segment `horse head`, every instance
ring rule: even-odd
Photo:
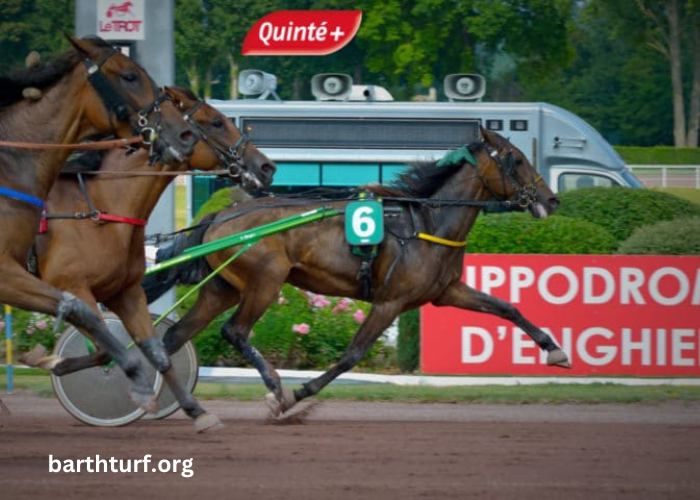
[[[230,177],[241,184],[243,188],[250,191],[270,187],[277,166],[251,143],[246,135],[241,132],[230,119],[211,106],[200,100],[190,90],[177,87],[167,87],[165,91],[181,111],[185,119],[191,126],[199,140],[190,161],[191,167],[204,170],[213,169],[222,165],[229,171]]]
[[[115,134],[120,137],[127,137],[138,134],[143,135],[145,146],[150,146],[152,156],[161,158],[165,163],[183,160],[191,154],[196,140],[193,133],[176,108],[159,89],[148,73],[132,59],[124,55],[118,50],[100,38],[88,37],[80,39],[66,35],[83,64],[76,64],[77,70],[83,74],[87,71],[87,79],[90,85],[84,86],[85,90],[80,100],[84,108],[87,119],[98,132]]]
[[[552,190],[528,160],[522,151],[505,138],[492,131],[482,128],[481,132],[484,140],[480,145],[484,153],[488,155],[485,165],[480,171],[480,178],[486,189],[497,199],[513,202],[521,208],[529,210],[535,218],[545,218],[556,210],[560,202]]]

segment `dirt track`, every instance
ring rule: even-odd
[[[282,423],[268,420],[263,403],[206,401],[206,407],[220,416],[227,426],[216,434],[195,435],[189,422],[177,414],[165,421],[141,421],[123,428],[91,428],[72,419],[55,400],[20,394],[2,397],[14,414],[0,418],[0,497],[4,499],[40,498],[105,499],[157,498],[260,499],[450,499],[454,498],[509,499],[700,498],[700,404],[626,405],[516,405],[320,403],[304,418]],[[190,479],[173,472],[49,472],[49,455],[64,461],[91,458],[141,459],[152,454],[150,468],[165,460],[193,458]]]

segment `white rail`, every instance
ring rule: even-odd
[[[649,187],[693,187],[700,190],[700,165],[627,165],[629,169]]]

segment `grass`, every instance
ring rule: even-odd
[[[626,386],[604,383],[588,384],[555,384],[504,386],[493,385],[461,387],[398,386],[386,384],[330,385],[315,398],[321,400],[387,402],[505,404],[533,404],[537,403],[560,404],[566,403],[587,404],[613,403],[618,404],[641,403],[658,403],[670,401],[700,402],[700,386]],[[200,383],[195,390],[195,397],[202,399],[226,399],[240,401],[260,401],[267,391],[261,383],[236,384]],[[15,390],[26,390],[43,397],[53,397],[50,379],[44,370],[24,369],[15,371],[14,386]],[[6,391],[4,368],[0,367],[0,395]]]

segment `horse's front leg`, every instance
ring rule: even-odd
[[[505,301],[474,289],[461,282],[455,282],[447,288],[439,298],[432,303],[437,306],[452,306],[467,310],[491,314],[512,322],[530,336],[541,349],[548,352],[547,361],[547,366],[558,366],[564,368],[570,368],[571,366],[567,356],[548,334],[526,319],[515,306]]]
[[[352,369],[362,360],[366,353],[381,335],[392,323],[401,312],[403,304],[392,302],[391,303],[373,304],[371,309],[366,318],[354,336],[350,344],[337,364],[318,377],[303,384],[301,388],[294,391],[295,399],[298,401],[316,394],[340,375]]]
[[[148,310],[146,297],[139,283],[125,289],[104,304],[118,315],[123,324],[152,366],[162,374],[165,381],[182,408],[189,417],[195,419],[195,428],[197,432],[204,432],[221,428],[222,424],[216,416],[205,411],[196,400],[183,386],[178,379],[174,367],[161,339],[157,335]]]

